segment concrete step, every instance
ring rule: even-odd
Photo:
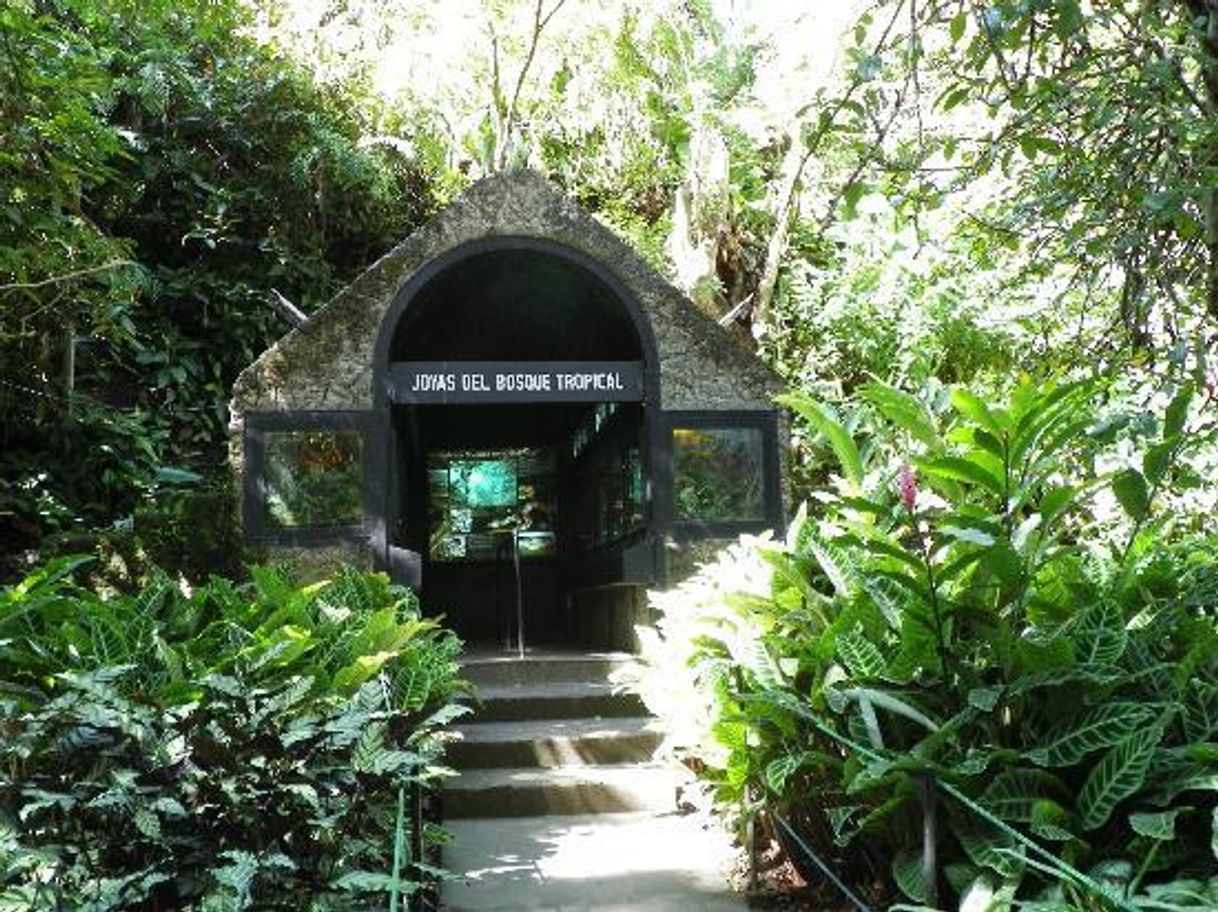
[[[607,813],[637,811],[668,811],[674,809],[679,772],[665,765],[630,764],[626,765],[587,765],[550,768],[527,767],[467,771],[447,782],[443,798],[445,819],[480,817],[485,818]]]
[[[462,676],[477,686],[487,686],[572,681],[589,681],[606,682],[611,674],[634,661],[635,657],[628,653],[616,652],[594,653],[571,653],[558,651],[530,650],[522,660],[517,654],[474,652],[462,658],[460,667]]]
[[[442,899],[447,912],[537,912],[541,910],[610,910],[646,912],[745,912],[745,901],[728,890],[724,873],[735,858],[727,834],[692,817],[630,813],[583,816],[459,820],[448,826],[455,839],[444,848],[443,864],[464,877],[443,887]]]
[[[480,687],[477,692],[477,701],[473,703],[475,723],[531,720],[637,716],[646,712],[637,695],[615,692],[614,686],[606,682],[592,681],[559,681],[557,682],[499,684]]]
[[[662,740],[662,733],[655,720],[645,717],[582,719],[548,719],[519,722],[491,722],[475,723],[454,727],[462,739],[449,745],[448,761],[451,766],[464,770],[501,767],[557,767],[567,765],[597,765],[648,762]]]

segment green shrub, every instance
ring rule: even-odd
[[[328,582],[298,588],[276,571],[254,568],[254,583],[242,587],[219,578],[187,595],[163,576],[137,594],[103,599],[71,581],[80,559],[61,559],[0,594],[0,908],[119,910],[220,909],[384,909],[388,898],[417,889],[426,866],[403,856],[407,826],[402,804],[407,790],[441,775],[442,726],[465,710],[454,703],[459,640],[419,614],[415,598],[380,575],[347,572]]]
[[[1024,383],[1003,403],[988,403],[962,388],[952,392],[950,416],[939,418],[916,397],[874,383],[862,393],[872,431],[862,447],[823,406],[802,398],[789,400],[831,445],[843,468],[838,490],[821,492],[815,521],[802,513],[782,543],[747,538],[675,592],[658,597],[659,623],[643,640],[646,663],[638,688],[652,709],[673,721],[674,744],[715,786],[722,805],[739,813],[776,812],[858,883],[879,876],[917,903],[928,901],[921,875],[923,776],[940,783],[940,896],[994,909],[1215,908],[1218,870],[1218,538],[1170,535],[1172,514],[1157,510],[1158,495],[1189,476],[1181,467],[1190,449],[1212,440],[1214,396],[1179,388],[1161,421],[1149,423],[1140,457],[1112,461],[1112,423],[1097,420],[1093,386]],[[1106,500],[1124,519],[1102,514]]]

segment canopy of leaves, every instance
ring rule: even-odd
[[[276,292],[311,310],[416,225],[435,206],[427,173],[393,145],[369,141],[369,124],[351,87],[315,85],[304,70],[246,35],[247,14],[238,3],[63,2],[5,5],[0,11],[0,106],[6,133],[0,157],[0,396],[4,407],[0,537],[16,545],[35,540],[40,530],[121,516],[157,482],[157,467],[179,465],[207,472],[224,463],[225,406],[235,374],[288,327],[271,304]]]
[[[468,181],[501,168],[536,166],[594,211],[797,387],[835,396],[877,378],[910,390],[929,380],[1004,388],[1012,367],[1077,374],[1133,369],[1124,396],[1169,366],[1201,370],[1213,344],[1218,230],[1215,166],[1218,17],[1208,0],[1109,3],[886,0],[849,5],[531,0],[436,0],[303,4],[272,0],[187,4],[26,0],[0,10],[0,104],[7,127],[1,157],[0,286],[5,468],[0,513],[6,539],[31,544],[45,531],[120,516],[157,487],[157,466],[212,470],[223,462],[224,407],[233,375],[286,326],[268,304],[272,288],[310,310]]]

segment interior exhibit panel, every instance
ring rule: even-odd
[[[548,447],[523,447],[511,449],[455,450],[428,453],[427,462],[428,492],[428,556],[431,561],[468,562],[501,560],[505,554],[519,553],[522,558],[553,557],[558,553],[553,521],[557,511],[554,452]]]

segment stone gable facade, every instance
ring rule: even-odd
[[[650,498],[632,544],[611,557],[613,586],[636,585],[635,594],[622,602],[637,606],[642,586],[663,582],[665,561],[695,538],[703,541],[779,525],[782,515],[782,446],[787,428],[772,399],[783,388],[779,378],[612,232],[536,172],[522,171],[497,175],[478,182],[252,363],[235,381],[230,409],[230,457],[238,480],[248,539],[273,558],[293,557],[319,575],[343,564],[394,568],[394,554],[413,554],[415,580],[428,548],[416,538],[411,544],[397,530],[409,520],[418,536],[423,480],[406,478],[402,465],[427,459],[424,451],[403,436],[402,424],[416,419],[387,392],[391,340],[402,334],[403,315],[434,277],[475,262],[473,251],[490,248],[514,258],[519,248],[521,271],[528,271],[530,244],[595,273],[638,332],[647,393],[632,408]],[[265,442],[272,433],[343,429],[362,435],[364,522],[339,528],[275,530],[255,519],[266,511]],[[715,427],[717,414],[723,427],[750,426],[765,443],[764,521],[696,529],[680,522],[673,494],[673,440],[681,427]],[[502,301],[492,295],[475,303],[511,315],[529,303]],[[572,309],[569,332],[580,333],[581,317]],[[565,297],[558,295],[558,317],[566,313]],[[510,351],[492,358],[515,363]]]
[[[780,379],[703,313],[612,232],[534,171],[523,171],[494,176],[481,181],[380,260],[303,324],[276,343],[240,375],[234,387],[231,414],[236,418],[253,411],[372,408],[375,344],[385,316],[402,286],[426,263],[466,243],[497,237],[541,238],[564,245],[596,259],[633,293],[649,319],[655,338],[660,370],[660,406],[667,410],[772,408],[772,396],[782,389]]]

